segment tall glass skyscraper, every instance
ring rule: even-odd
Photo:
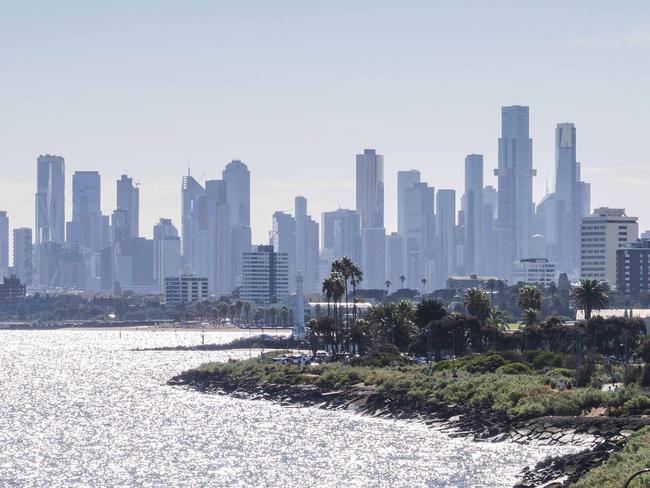
[[[364,274],[363,288],[383,289],[386,278],[386,249],[384,221],[384,165],[383,156],[377,155],[374,149],[365,149],[363,153],[356,156],[356,210],[359,214],[361,222],[361,263]]]
[[[375,149],[365,149],[363,153],[356,156],[356,211],[360,214],[362,228],[384,228],[384,163],[383,156],[377,155]]]
[[[65,237],[65,163],[63,157],[51,155],[40,155],[37,160],[37,172],[36,215],[35,223],[36,233],[35,240],[37,245],[46,242],[63,242]]]
[[[471,154],[465,157],[465,189],[464,196],[465,232],[464,255],[464,269],[466,274],[478,274],[483,272],[482,259],[483,257],[481,251],[483,247],[481,241],[483,237],[482,227],[483,221],[482,215],[483,209],[483,156],[479,154]]]
[[[126,211],[129,222],[129,237],[139,237],[139,188],[134,184],[132,179],[126,175],[121,175],[121,177],[117,182],[117,208]]]
[[[417,183],[420,183],[421,179],[421,173],[417,170],[409,170],[407,171],[398,171],[397,178],[398,211],[398,233],[405,237],[406,234],[407,224],[406,211],[406,191]]]
[[[529,106],[508,106],[502,108],[502,132],[498,144],[498,169],[494,171],[498,179],[498,215],[499,225],[504,234],[507,245],[500,251],[499,274],[511,279],[515,260],[528,257],[528,248],[531,235],[534,207],[532,191],[533,178],[536,173],[532,164],[532,140],[529,136]]]
[[[239,160],[232,160],[225,168],[222,173],[222,177],[226,184],[227,189],[227,202],[230,208],[231,222],[232,226],[241,226],[250,227],[250,173],[247,166]]]

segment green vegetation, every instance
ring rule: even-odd
[[[571,486],[578,488],[623,487],[626,481],[635,473],[650,466],[650,427],[646,427],[632,435],[623,450],[614,454],[602,465],[589,471],[584,478]],[[638,477],[630,484],[630,488],[638,488],[650,486],[650,472]]]
[[[454,404],[476,409],[486,409],[515,416],[580,415],[596,407],[605,407],[614,415],[650,414],[650,395],[634,384],[614,392],[606,392],[593,387],[559,390],[559,380],[567,381],[566,369],[545,367],[536,373],[531,363],[509,360],[498,354],[488,354],[437,363],[431,372],[428,366],[405,365],[390,367],[352,366],[336,363],[308,366],[279,364],[266,357],[231,363],[207,363],[198,368],[199,381],[215,379],[233,384],[313,384],[325,389],[338,389],[363,383],[386,393],[405,393],[411,397],[432,405]],[[555,358],[543,364],[555,363]],[[535,359],[543,356],[538,354]]]

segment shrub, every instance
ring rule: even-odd
[[[534,369],[541,370],[548,368],[558,368],[564,366],[564,356],[547,350],[542,350],[540,351],[527,351],[526,354]]]
[[[451,360],[440,361],[434,365],[434,370],[438,371],[460,369],[464,370],[470,373],[490,373],[494,372],[500,367],[508,363],[500,354],[489,354],[485,355],[467,356],[462,358]]]
[[[577,488],[600,487],[622,487],[629,477],[638,471],[649,466],[650,466],[650,427],[646,427],[632,435],[625,447],[622,451],[614,453],[603,465],[589,471],[584,478],[577,482],[574,486]],[[645,486],[650,482],[650,475],[645,475],[638,478],[632,486],[640,487]]]
[[[497,373],[502,374],[514,375],[523,374],[532,374],[531,368],[526,365],[521,363],[511,363],[499,367],[496,371]]]
[[[400,365],[408,364],[409,360],[402,355],[397,347],[391,344],[384,344],[371,349],[368,355],[363,358],[363,364],[378,367],[390,366],[395,364]]]

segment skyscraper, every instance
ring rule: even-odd
[[[37,160],[37,190],[35,199],[36,207],[36,244],[47,242],[63,242],[65,231],[65,168],[64,157],[49,155],[40,155]]]
[[[192,264],[193,262],[194,237],[192,217],[194,213],[194,208],[198,203],[198,198],[205,194],[205,189],[189,174],[183,177],[182,181],[181,200],[181,225],[182,247],[183,264],[185,271],[194,272]]]
[[[233,226],[241,226],[250,227],[250,173],[247,166],[239,160],[233,160],[223,169],[222,177],[225,182],[228,189],[227,198],[227,202],[230,208],[230,219]]]
[[[161,292],[164,292],[165,278],[176,277],[181,274],[181,245],[177,230],[170,219],[161,218],[158,223],[153,227],[154,247],[154,278],[158,284]]]
[[[365,149],[363,153],[356,156],[356,209],[360,216],[362,228],[384,228],[384,163],[383,156],[377,155],[375,150],[371,149]]]
[[[421,181],[421,176],[419,171],[415,170],[410,170],[406,171],[398,171],[397,178],[398,212],[398,233],[402,235],[406,235],[406,190]]]
[[[406,240],[407,269],[405,273],[408,287],[414,289],[418,289],[423,277],[432,282],[432,277],[427,274],[426,269],[432,269],[435,256],[435,215],[434,210],[435,190],[426,183],[420,182],[413,185],[405,190],[404,197],[405,216],[404,229],[404,236]]]
[[[273,214],[273,225],[270,238],[270,243],[278,253],[283,253],[287,254],[288,260],[288,272],[290,277],[289,284],[290,289],[293,290],[292,284],[296,281],[290,278],[296,276],[296,219],[288,213],[278,211]]]
[[[207,200],[208,246],[208,281],[210,292],[219,295],[229,295],[235,287],[233,252],[233,243],[230,206],[227,202],[227,183],[223,180],[209,180],[204,183]]]
[[[0,211],[0,280],[5,277],[8,277],[9,271],[9,221],[6,211]]]
[[[322,213],[321,219],[322,225],[322,248],[331,252],[331,256],[336,259],[347,256],[357,263],[360,263],[361,243],[360,219],[359,215],[356,211],[347,209],[338,209],[338,210]]]
[[[105,221],[102,217],[100,204],[101,200],[101,181],[100,174],[96,171],[76,171],[73,175],[72,182],[73,206],[72,221],[67,224],[67,241],[78,244],[86,249],[99,252],[105,245]]]
[[[232,160],[224,169],[222,176],[227,188],[226,196],[230,214],[231,235],[231,241],[232,287],[240,286],[242,282],[242,253],[251,251],[250,204],[250,173],[246,164],[238,160]]]
[[[360,216],[361,224],[361,258],[364,275],[363,288],[376,288],[383,289],[386,276],[386,247],[384,221],[384,165],[383,156],[377,155],[374,149],[365,149],[364,153],[356,156],[356,209]]]
[[[494,174],[498,177],[498,213],[499,225],[507,237],[506,241],[507,245],[505,249],[501,249],[499,264],[499,274],[511,279],[515,260],[527,257],[528,246],[531,235],[531,228],[533,209],[532,182],[536,173],[532,165],[532,141],[529,136],[529,108],[525,106],[509,106],[502,108],[502,132],[499,140],[498,167]]]
[[[139,237],[139,187],[133,183],[133,179],[125,175],[121,175],[121,177],[117,182],[117,209],[121,209],[125,211],[128,218],[129,226],[129,237]]]
[[[319,282],[319,225],[307,213],[307,202],[304,197],[298,196],[295,200],[296,242],[295,261],[296,272],[300,271],[302,276],[304,293],[313,293],[320,291]],[[289,281],[294,281],[293,275]]]
[[[13,264],[14,270],[17,276],[24,285],[32,285],[33,261],[33,252],[32,229],[28,228],[18,228],[13,230]]]
[[[402,287],[401,277],[406,278],[407,270],[407,239],[398,233],[392,233],[386,236],[386,254],[387,258],[386,267],[386,279],[391,282],[391,286],[392,290],[396,290]],[[409,286],[405,284],[403,286]]]
[[[478,154],[471,154],[465,157],[465,183],[464,204],[465,226],[464,261],[464,270],[466,274],[477,274],[483,271],[482,260],[482,248],[483,230],[482,232],[483,220],[482,216],[483,208],[483,156]]]
[[[456,215],[456,194],[454,189],[439,189],[436,195],[436,218],[437,270],[435,282],[435,287],[445,287],[447,278],[455,273],[456,261],[456,241],[455,237]]]

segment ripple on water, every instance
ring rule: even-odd
[[[0,331],[0,421],[0,485],[39,487],[103,486],[265,487],[286,486],[315,487],[489,487],[512,486],[521,468],[532,464],[561,449],[524,446],[507,443],[478,443],[450,437],[417,423],[368,418],[348,413],[305,408],[288,408],[262,401],[249,401],[166,386],[167,378],[207,360],[225,360],[229,357],[248,357],[249,351],[132,351],[137,348],[201,343],[200,331],[122,331],[70,330],[52,331]],[[238,332],[209,332],[209,342],[225,342],[242,335]]]

